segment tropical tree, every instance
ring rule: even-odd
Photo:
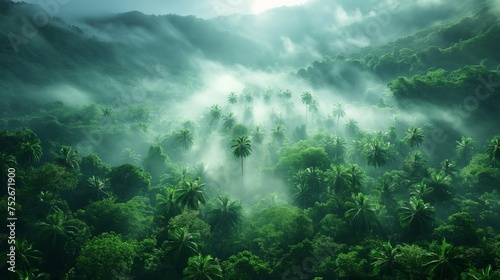
[[[34,246],[24,239],[17,239],[15,244],[16,248],[16,265],[19,269],[23,269],[27,270],[32,269],[36,267],[41,264],[42,258],[42,253],[32,247]],[[2,256],[4,256],[8,253],[2,251]]]
[[[424,133],[422,129],[414,126],[411,127],[410,126],[406,132],[404,139],[404,142],[412,148],[413,148],[417,147],[421,145],[425,139],[425,137]]]
[[[87,181],[89,185],[88,186],[97,192],[97,198],[98,200],[102,198],[102,196],[109,197],[109,193],[104,190],[108,188],[109,188],[107,180],[92,175]]]
[[[410,182],[414,182],[428,176],[428,171],[426,167],[426,161],[423,157],[420,151],[415,151],[407,156],[404,161],[403,166],[403,170],[405,173],[406,177]]]
[[[164,248],[167,254],[168,255],[172,256],[175,261],[184,262],[190,257],[198,254],[200,249],[198,243],[201,236],[197,233],[191,233],[185,228],[175,228],[169,232],[169,237],[167,241],[163,245]]]
[[[252,103],[254,99],[253,94],[251,90],[247,91],[245,91],[243,95],[245,103]]]
[[[412,185],[410,189],[410,194],[414,197],[418,199],[420,199],[426,202],[430,201],[432,197],[431,195],[434,191],[434,189],[426,184],[426,183],[422,181],[420,182]]]
[[[13,168],[17,167],[17,163],[16,158],[12,155],[7,155],[3,153],[0,153],[0,169],[1,167],[0,173],[0,177],[2,180],[2,182],[5,182],[7,177],[9,168]]]
[[[327,171],[327,181],[331,190],[333,190],[336,195],[344,195],[349,193],[350,182],[349,169],[342,165],[333,165],[332,163],[330,170]]]
[[[462,254],[459,249],[448,243],[443,239],[442,243],[434,252],[430,252],[426,257],[430,260],[424,264],[424,267],[429,267],[432,279],[458,279],[465,267],[467,267],[467,261]]]
[[[35,225],[39,233],[41,240],[50,243],[52,249],[57,250],[56,248],[60,248],[65,245],[66,242],[70,235],[74,233],[77,229],[73,226],[69,225],[66,218],[64,214],[61,210],[59,210],[46,216],[45,221],[36,223]]]
[[[187,208],[192,210],[196,210],[201,206],[199,205],[205,204],[205,196],[204,191],[205,183],[200,183],[200,178],[193,181],[190,179],[180,182],[179,188],[174,191],[173,197],[176,204],[183,208],[187,207]]]
[[[356,195],[352,195],[352,201],[346,202],[346,207],[351,208],[345,212],[345,217],[352,217],[350,223],[357,232],[358,233],[365,233],[370,231],[379,227],[379,223],[377,215],[377,210],[378,206],[374,203],[371,202],[369,198],[360,192]]]
[[[210,123],[212,124],[217,122],[221,119],[222,115],[222,109],[220,105],[216,104],[215,104],[210,107],[209,117],[210,115]]]
[[[21,144],[20,149],[17,155],[21,162],[23,162],[27,164],[32,165],[39,162],[42,156],[42,148],[39,142],[25,142]]]
[[[302,92],[301,99],[302,103],[305,105],[306,109],[306,126],[307,124],[308,106],[312,103],[313,97],[311,93],[307,91],[303,93]]]
[[[344,161],[344,157],[346,153],[346,140],[338,136],[337,136],[333,138],[331,148],[331,154],[333,157],[332,161],[338,164],[343,163]]]
[[[238,99],[238,98],[235,92],[231,92],[227,98],[228,102],[232,105],[237,103]]]
[[[444,175],[449,176],[451,177],[455,175],[458,171],[454,162],[448,159],[445,159],[441,164],[441,171]]]
[[[264,92],[263,97],[263,98],[266,103],[270,102],[270,101],[272,97],[273,90],[272,89],[268,89]]]
[[[229,129],[230,129],[237,123],[236,119],[234,115],[234,113],[230,112],[223,116],[223,124],[224,128]]]
[[[139,164],[141,160],[141,156],[136,152],[130,148],[125,148],[121,151],[121,155],[125,162],[137,165]]]
[[[304,207],[308,207],[312,206],[316,202],[323,191],[323,173],[317,168],[311,167],[304,169],[300,170],[294,174],[293,178],[295,189],[294,197],[296,201],[300,206]]]
[[[49,280],[51,276],[47,273],[40,272],[40,270],[36,268],[30,268],[28,269],[16,269],[16,273],[17,277],[18,280],[31,280],[35,279],[44,280]]]
[[[474,149],[474,145],[475,141],[470,137],[466,137],[462,136],[461,141],[456,141],[457,145],[455,150],[457,155],[461,161],[465,164]]]
[[[177,143],[183,150],[187,150],[191,148],[193,146],[194,138],[193,134],[192,133],[189,129],[182,129],[174,135]]]
[[[73,150],[72,147],[63,145],[60,150],[59,150],[55,159],[55,162],[60,165],[69,169],[74,170],[72,169],[77,169],[79,166],[80,155],[78,151]]]
[[[411,197],[409,203],[406,205],[401,207],[399,217],[401,226],[409,231],[410,233],[418,235],[423,234],[429,232],[433,225],[434,217],[434,208],[427,203],[426,203],[421,199],[415,197]]]
[[[256,144],[261,144],[263,141],[264,137],[264,133],[261,128],[261,127],[257,125],[257,127],[256,125],[252,131],[252,142]]]
[[[244,182],[244,176],[243,159],[251,155],[252,150],[251,143],[247,136],[240,136],[236,139],[232,140],[233,145],[232,143],[231,150],[232,148],[232,154],[236,157],[241,159],[241,175],[242,185]]]
[[[352,119],[348,119],[344,126],[346,131],[349,135],[354,136],[358,134],[360,130],[359,129],[358,123],[356,120]]]
[[[357,192],[361,191],[361,188],[364,182],[364,173],[359,167],[357,164],[349,164],[347,168],[347,173],[349,177],[349,181],[350,187],[352,192]]]
[[[244,109],[243,116],[245,120],[250,121],[254,116],[253,109],[255,109],[251,106],[247,105]]]
[[[400,250],[398,246],[392,246],[390,242],[380,244],[379,248],[371,250],[371,255],[374,260],[372,263],[374,267],[374,274],[377,275],[381,274],[384,275],[394,275],[396,270],[400,269],[400,265],[397,259],[400,253]]]
[[[442,202],[448,198],[450,194],[450,188],[451,178],[443,173],[436,173],[431,175],[429,179],[426,179],[426,183],[429,187],[433,189],[433,195],[437,200]]]
[[[208,221],[211,226],[212,231],[222,234],[222,236],[229,236],[233,231],[237,229],[241,222],[242,214],[242,207],[240,201],[231,201],[230,196],[219,196],[217,200],[212,204],[211,208],[208,212]]]
[[[290,99],[291,101],[292,96],[292,92],[288,89],[286,89],[282,91],[282,97],[285,102],[289,101]]]
[[[155,207],[156,211],[161,215],[167,218],[167,219],[175,216],[181,213],[182,211],[181,207],[180,207],[175,198],[175,189],[171,188],[169,188],[165,190],[165,194],[158,194],[156,195],[156,199],[157,203]]]
[[[491,280],[498,279],[494,277],[496,277],[500,276],[500,273],[496,273],[492,271],[492,267],[493,266],[489,265],[485,268],[477,269],[472,269],[465,275],[466,279],[477,280]]]
[[[333,116],[337,118],[337,124],[336,133],[338,136],[338,130],[340,119],[341,118],[345,117],[345,111],[343,103],[336,103],[335,102],[334,107],[332,112]]]
[[[379,196],[379,202],[383,205],[387,207],[385,208],[392,210],[396,209],[398,205],[397,201],[394,196],[395,189],[396,185],[387,179],[382,179],[375,188]]]
[[[273,142],[278,142],[276,143],[282,144],[285,138],[285,130],[281,124],[277,124],[275,128],[272,129],[272,132]]]
[[[222,270],[217,259],[213,259],[210,255],[203,257],[202,255],[192,256],[194,257],[189,258],[187,267],[184,270],[184,278],[182,279],[189,280],[215,280],[222,279]]]
[[[365,159],[367,164],[371,166],[378,167],[382,166],[386,164],[390,158],[390,154],[389,151],[390,147],[390,143],[386,142],[383,142],[383,140],[378,139],[374,139],[367,142],[364,146],[363,152],[363,156]]]
[[[496,136],[490,140],[490,144],[486,146],[485,153],[490,159],[496,163],[500,163],[500,136]]]

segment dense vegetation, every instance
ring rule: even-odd
[[[298,70],[279,74],[271,53],[262,53],[258,41],[237,35],[229,23],[238,19],[227,17],[211,21],[173,15],[149,16],[134,12],[86,22],[96,30],[111,29],[115,37],[108,43],[56,18],[15,55],[6,34],[16,26],[15,21],[36,9],[29,5],[0,0],[0,59],[1,80],[6,82],[0,119],[0,162],[2,182],[7,182],[7,168],[16,168],[16,272],[12,279],[278,279],[500,279],[500,144],[498,87],[500,79],[498,50],[499,22],[493,6],[486,6],[467,16],[376,46],[370,46],[339,55],[335,52]],[[201,48],[205,59],[255,70],[256,79],[245,80],[239,87],[217,88],[207,100],[202,93],[204,72],[189,56],[198,56]],[[134,42],[121,33],[132,25],[159,36],[159,40]],[[76,95],[63,100],[56,95],[36,99],[38,87],[49,93],[62,83],[74,88],[63,92]],[[189,38],[178,41],[163,29],[165,22]],[[1,209],[7,209],[7,189],[2,187]],[[168,80],[147,88],[152,79],[164,80],[164,71]],[[1,257],[6,258],[8,248],[2,245]],[[8,264],[2,259],[3,272]]]

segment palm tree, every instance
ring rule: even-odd
[[[220,105],[216,104],[212,105],[210,108],[209,116],[210,114],[210,123],[212,124],[218,122],[222,116],[222,109]]]
[[[235,117],[233,113],[231,112],[223,116],[223,124],[226,129],[231,129],[237,122]]]
[[[231,201],[230,196],[219,196],[217,200],[213,204],[208,212],[208,220],[212,230],[221,234],[226,237],[230,235],[233,231],[237,229],[241,222],[242,212],[242,207],[240,201]]]
[[[374,274],[377,275],[381,274],[384,275],[393,275],[396,270],[400,268],[400,265],[397,260],[400,252],[399,246],[392,246],[390,242],[386,242],[388,243],[384,243],[377,249],[372,250],[371,254],[375,261],[371,264],[374,266]]]
[[[60,246],[64,246],[65,242],[69,237],[69,235],[75,233],[76,227],[68,225],[67,221],[62,211],[58,210],[56,212],[49,214],[44,222],[39,222],[35,224],[39,232],[41,240],[45,241],[49,241],[53,249]]]
[[[71,146],[65,146],[63,145],[59,151],[55,159],[55,162],[66,168],[71,169],[75,169],[79,167],[79,163],[80,155],[78,151],[74,151]]]
[[[184,270],[184,278],[182,279],[189,280],[217,280],[222,279],[222,270],[217,259],[213,259],[210,255],[204,257],[201,255],[191,257],[188,261],[188,266]]]
[[[176,141],[183,150],[187,150],[191,148],[193,145],[194,141],[194,137],[192,133],[189,129],[181,129],[177,134],[176,132],[175,137]]]
[[[479,269],[472,269],[472,271],[467,273],[466,276],[467,278],[465,279],[480,280],[493,280],[498,278],[494,278],[499,275],[497,273],[495,277],[495,272],[492,272],[492,267],[493,266],[489,265],[485,268]]]
[[[253,95],[251,91],[247,91],[245,92],[243,98],[244,96],[245,103],[252,103],[254,99]]]
[[[338,136],[337,136],[333,138],[331,149],[332,153],[331,154],[333,158],[332,161],[338,164],[343,163],[344,161],[344,157],[347,149],[346,148],[346,141],[342,138]]]
[[[464,164],[465,164],[469,156],[471,155],[474,148],[473,146],[475,142],[471,137],[463,137],[462,136],[461,141],[456,141],[457,145],[455,150],[457,155],[461,160]]]
[[[318,100],[313,98],[308,107],[309,112],[311,112],[311,119],[313,119],[313,113],[315,113],[315,114],[319,112],[319,104]]]
[[[263,97],[264,101],[267,103],[269,103],[271,99],[273,91],[272,89],[268,89],[264,92]]]
[[[165,194],[158,194],[156,195],[156,199],[157,203],[155,207],[156,210],[159,214],[168,218],[173,217],[181,213],[182,211],[181,207],[177,203],[175,199],[175,189],[171,188],[167,188],[169,189],[166,189]]]
[[[434,189],[422,181],[418,183],[411,186],[410,190],[410,194],[414,197],[418,199],[420,199],[426,202],[430,201],[432,197],[431,196],[432,192],[433,194]]]
[[[185,228],[175,228],[169,233],[169,237],[167,241],[165,241],[164,246],[167,254],[171,255],[175,261],[179,261],[181,262],[185,261],[190,257],[198,254],[200,249],[198,243],[201,236],[197,233],[191,233]]]
[[[391,144],[378,139],[373,139],[364,145],[363,153],[363,157],[365,158],[367,164],[371,166],[378,167],[385,165],[390,158],[389,149]]]
[[[327,181],[331,190],[338,196],[347,194],[351,190],[349,189],[350,183],[350,178],[348,169],[342,165],[335,165],[331,164],[331,170],[327,171]]]
[[[104,190],[108,188],[107,180],[103,179],[100,178],[95,176],[92,176],[87,180],[89,184],[89,187],[97,191],[97,198],[99,201],[102,197],[100,196],[104,195],[107,197],[109,197],[109,193],[108,193]]]
[[[427,257],[431,260],[423,265],[426,267],[430,267],[430,272],[432,276],[432,279],[457,279],[461,275],[461,271],[467,266],[467,260],[464,258],[459,249],[454,247],[450,244],[443,240],[441,245],[436,252],[427,253]]]
[[[230,104],[233,105],[237,103],[238,99],[238,98],[235,92],[231,92],[228,97],[227,99]]]
[[[242,185],[244,182],[244,176],[243,159],[251,155],[252,150],[251,143],[247,136],[240,136],[236,139],[232,140],[233,144],[231,147],[233,155],[241,159],[241,178]]]
[[[17,239],[16,242],[16,265],[20,268],[28,270],[31,268],[37,267],[41,262],[42,258],[42,253],[38,250],[34,249],[30,243],[24,239]]]
[[[354,136],[358,134],[359,132],[358,122],[356,120],[352,119],[348,119],[344,126],[346,131],[349,135]]]
[[[183,208],[187,207],[189,209],[194,210],[199,209],[200,205],[205,204],[205,196],[204,191],[205,183],[200,183],[200,178],[198,178],[192,182],[191,178],[181,182],[180,181],[179,188],[174,191],[173,197],[176,204]]]
[[[41,147],[39,142],[25,142],[21,144],[20,149],[18,153],[18,156],[21,161],[30,165],[32,165],[39,162],[42,156],[42,147]]]
[[[456,164],[452,161],[448,159],[445,159],[441,164],[441,172],[447,176],[453,177],[458,171],[456,168]]]
[[[136,152],[130,148],[125,148],[121,151],[121,155],[125,162],[130,163],[137,165],[139,164],[141,160],[141,156]]]
[[[292,92],[288,89],[284,89],[286,90],[282,91],[282,97],[284,100],[286,102],[290,100],[291,100],[292,96]]]
[[[311,103],[313,99],[313,97],[311,93],[306,91],[307,92],[302,93],[301,98],[302,103],[305,105],[306,109],[306,124],[307,126],[307,121],[308,107]]]
[[[305,169],[301,170],[294,174],[293,179],[295,186],[295,191],[296,191],[294,195],[296,200],[301,206],[305,207],[309,207],[313,205],[318,199],[317,199],[323,192],[323,176],[322,172],[318,168],[310,167]]]
[[[496,163],[500,163],[500,136],[496,136],[490,140],[490,144],[486,146],[485,153],[492,161]]]
[[[426,179],[427,183],[428,186],[433,189],[433,195],[437,200],[442,202],[443,201],[449,197],[450,193],[450,188],[451,178],[443,173],[435,173],[437,174],[432,174],[429,179]]]
[[[255,109],[251,106],[247,105],[244,109],[243,116],[246,121],[250,121],[254,116],[253,109]]]
[[[416,181],[428,176],[428,171],[426,167],[426,161],[423,157],[420,151],[415,151],[407,157],[405,159],[403,165],[403,170],[405,173],[407,178],[412,182]]]
[[[411,197],[409,203],[401,208],[401,212],[399,216],[400,221],[400,225],[408,230],[412,233],[419,235],[428,232],[431,228],[433,224],[434,207],[433,207],[426,203],[421,199],[415,197]]]
[[[22,280],[31,280],[35,279],[46,280],[50,279],[50,275],[46,273],[43,273],[39,272],[40,270],[36,268],[30,268],[28,269],[20,270],[16,270],[17,279]]]
[[[365,233],[379,226],[378,218],[376,213],[377,209],[377,205],[369,200],[369,198],[360,192],[356,195],[352,195],[352,201],[346,202],[346,206],[351,208],[345,212],[345,217],[352,217],[350,223],[358,233]]]
[[[261,128],[260,126],[255,126],[255,127],[252,131],[252,142],[256,144],[261,144],[263,141],[264,137],[264,133]]]
[[[338,130],[340,118],[346,117],[345,116],[345,111],[343,103],[336,103],[335,105],[334,103],[334,108],[332,112],[333,116],[337,118],[337,124],[336,133],[338,136]]]
[[[404,142],[412,148],[413,148],[417,147],[421,145],[425,139],[425,137],[424,133],[422,129],[414,126],[411,127],[410,126],[406,132],[404,139]]]
[[[361,188],[364,182],[364,173],[359,167],[357,164],[349,164],[347,168],[347,172],[349,176],[350,182],[351,191],[361,191]]]
[[[395,188],[396,185],[388,180],[387,179],[383,179],[378,185],[376,189],[379,195],[379,200],[382,205],[385,205],[388,210],[393,210],[397,208],[398,204],[394,196]]]
[[[285,130],[281,124],[277,124],[275,128],[272,129],[272,132],[273,142],[278,142],[276,143],[282,144],[285,138]]]

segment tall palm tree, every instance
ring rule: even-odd
[[[380,274],[385,275],[394,275],[395,271],[400,268],[400,264],[399,264],[397,259],[400,253],[399,246],[392,246],[390,242],[381,244],[379,248],[371,251],[371,255],[374,259],[374,262],[372,264],[374,267],[374,272],[376,276]]]
[[[313,119],[313,114],[317,114],[319,111],[319,103],[317,99],[313,98],[308,107],[309,112],[311,112],[311,119]]]
[[[376,191],[378,192],[379,196],[379,202],[383,205],[389,210],[393,210],[397,208],[398,204],[397,201],[394,196],[395,188],[395,184],[386,179],[382,179],[378,185],[377,184]]]
[[[235,92],[231,92],[228,97],[227,99],[230,104],[233,105],[237,103],[238,99],[238,98]]]
[[[350,185],[351,191],[357,192],[361,192],[361,188],[364,182],[364,173],[359,167],[357,164],[349,164],[347,168],[347,172],[349,176]]]
[[[198,243],[201,236],[197,233],[191,233],[185,228],[175,228],[169,232],[169,237],[167,241],[163,245],[168,255],[172,256],[175,261],[184,262],[190,257],[198,254],[200,249]]]
[[[188,266],[184,270],[184,280],[217,280],[222,279],[222,274],[223,276],[222,270],[217,259],[213,259],[210,255],[204,257],[201,255],[191,257],[188,261]]]
[[[427,257],[431,260],[423,265],[426,267],[430,267],[430,272],[432,276],[432,279],[456,279],[460,276],[462,271],[467,267],[467,261],[462,254],[459,249],[450,244],[443,240],[441,245],[436,252],[427,253]]]
[[[264,137],[264,133],[261,128],[261,127],[257,125],[257,127],[256,125],[252,131],[252,142],[256,144],[261,144],[263,141]]]
[[[72,147],[63,145],[60,150],[59,150],[55,159],[55,162],[62,166],[73,170],[78,168],[79,166],[80,155],[78,151],[73,150]]]
[[[245,103],[252,103],[254,99],[253,94],[251,91],[247,91],[244,93],[244,97],[243,95]]]
[[[399,217],[400,221],[400,225],[404,228],[408,230],[412,233],[418,235],[426,233],[431,229],[433,224],[434,218],[434,208],[427,203],[426,203],[421,199],[415,197],[411,197],[409,203],[401,208],[401,211]]]
[[[346,131],[350,136],[354,136],[358,134],[360,130],[357,121],[353,119],[348,119],[344,126]]]
[[[189,129],[182,129],[174,135],[177,143],[183,150],[187,150],[191,148],[193,145],[194,141],[194,137],[192,133]]]
[[[125,162],[130,163],[137,165],[139,164],[141,160],[141,156],[136,152],[130,148],[124,148],[121,152],[121,156]]]
[[[230,129],[237,123],[236,118],[232,112],[230,112],[223,116],[223,125],[226,129]]]
[[[168,218],[173,217],[181,213],[183,211],[182,210],[178,203],[176,202],[175,197],[175,189],[171,188],[167,188],[169,189],[166,189],[165,194],[158,194],[156,195],[156,199],[157,203],[155,207],[156,211],[161,215]]]
[[[209,117],[210,115],[210,124],[216,123],[221,119],[222,115],[222,109],[220,105],[216,104],[215,104],[210,107]]]
[[[485,268],[478,269],[474,269],[466,274],[466,279],[477,280],[492,280],[497,279],[498,273],[497,273],[495,277],[495,272],[492,271],[492,267],[493,266],[489,265]]]
[[[281,144],[282,144],[285,138],[285,130],[281,124],[277,124],[275,128],[272,129],[272,133],[273,141],[274,142]]]
[[[423,178],[428,176],[428,171],[426,165],[426,161],[422,155],[420,151],[415,151],[405,158],[402,169],[405,173],[407,178],[410,182],[414,182],[422,179]]]
[[[21,161],[27,164],[32,165],[39,162],[42,156],[42,148],[39,142],[25,142],[21,144],[20,149],[18,153],[18,156]]]
[[[500,136],[496,136],[490,140],[490,144],[486,146],[485,153],[492,161],[496,163],[500,163]]]
[[[333,116],[337,118],[337,124],[336,133],[338,136],[338,130],[340,118],[346,117],[345,116],[345,111],[343,103],[338,102],[340,103],[334,103],[334,108],[332,112]]]
[[[461,141],[456,141],[457,145],[455,150],[458,157],[459,157],[463,164],[465,164],[474,149],[474,145],[475,141],[470,137],[463,137],[462,136]]]
[[[205,196],[204,191],[205,183],[200,183],[200,178],[195,178],[197,179],[193,181],[190,179],[180,182],[179,188],[175,190],[173,197],[176,204],[180,205],[183,208],[187,207],[189,209],[194,210],[199,209],[200,205],[205,204]]]
[[[300,205],[304,207],[308,207],[312,206],[317,201],[319,196],[324,193],[323,186],[323,181],[324,181],[322,172],[318,169],[313,167],[308,167],[310,168],[303,169],[294,174],[293,179],[295,187],[295,193],[294,195],[296,200]]]
[[[231,201],[230,196],[219,196],[217,200],[212,204],[211,208],[208,212],[208,220],[212,230],[215,232],[222,234],[222,236],[228,236],[237,229],[241,222],[242,214],[242,207],[240,201]]]
[[[377,211],[377,205],[371,202],[369,198],[361,193],[356,194],[358,195],[352,195],[352,201],[346,202],[346,206],[351,208],[345,212],[345,217],[352,217],[350,223],[358,233],[365,233],[377,228],[379,225],[379,223],[376,211]]]
[[[382,166],[386,164],[390,158],[390,154],[389,151],[390,147],[390,143],[381,141],[380,139],[374,139],[367,142],[364,146],[363,152],[363,156],[365,159],[367,164],[371,166],[378,167]]]
[[[107,180],[94,176],[92,176],[87,180],[89,185],[88,186],[93,189],[97,192],[97,199],[99,200],[103,197],[101,196],[109,197],[109,193],[105,191],[109,186]]]
[[[417,147],[421,145],[425,139],[425,137],[424,133],[422,129],[414,126],[411,127],[410,126],[406,132],[404,139],[404,142],[412,148],[413,148]]]
[[[244,174],[243,159],[251,155],[252,150],[251,143],[247,136],[240,136],[236,139],[232,140],[232,147],[231,145],[232,153],[233,155],[241,159],[241,178],[242,185],[244,182]]]
[[[307,91],[302,93],[301,98],[302,103],[305,105],[306,109],[306,126],[307,124],[308,106],[310,105],[313,99],[313,97],[311,93]]]
[[[286,102],[290,100],[291,100],[292,96],[292,92],[288,89],[284,89],[286,90],[282,91],[282,97],[284,100]]]
[[[431,196],[434,191],[434,189],[426,184],[426,183],[422,181],[420,182],[412,185],[410,189],[410,194],[414,197],[422,200],[425,202],[429,202],[432,198],[432,196]]]

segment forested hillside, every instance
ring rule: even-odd
[[[4,0],[0,2],[0,61],[1,101],[0,132],[1,204],[9,230],[0,236],[2,279],[263,279],[500,279],[500,110],[499,1],[422,1],[385,6],[374,1],[343,3],[314,0],[300,6],[276,8],[257,15],[230,15],[209,19],[176,15],[148,15],[135,11],[104,16],[88,16],[71,22],[56,16],[27,37],[25,18],[32,21],[40,6]],[[375,21],[380,25],[378,34],[368,32]],[[379,21],[388,12],[389,20]]]

